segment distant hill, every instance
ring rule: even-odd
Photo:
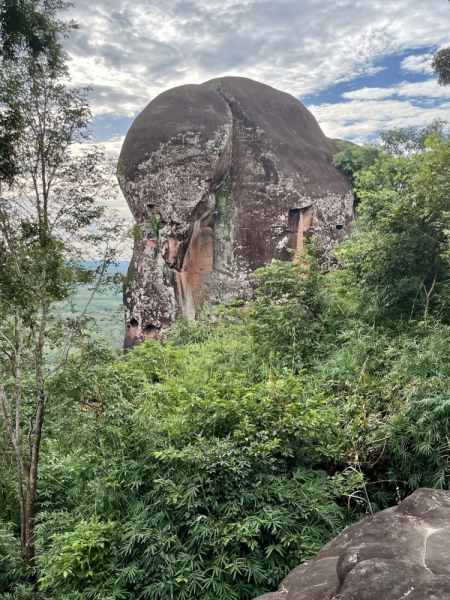
[[[110,343],[116,347],[122,347],[123,343],[125,325],[124,320],[122,289],[106,289],[96,294],[91,302],[87,311],[87,315],[92,317],[93,330],[91,335],[95,339],[104,341]],[[74,312],[67,305],[67,310],[63,309],[63,313],[69,317],[83,310],[89,300],[91,294],[90,285],[80,287],[74,299]],[[126,276],[129,264],[129,261],[120,261],[117,266],[110,269],[110,272],[117,272]],[[84,267],[92,267],[96,266],[96,261],[83,261]]]
[[[119,261],[117,266],[115,267],[111,267],[110,272],[118,272],[124,275],[126,275],[128,270],[129,265],[129,261]],[[86,267],[94,267],[98,264],[96,261],[92,261],[88,260],[89,261],[82,261],[82,264]]]

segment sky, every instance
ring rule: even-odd
[[[297,96],[312,112],[327,135],[360,143],[374,139],[379,131],[394,127],[427,125],[437,117],[450,121],[450,88],[440,87],[430,69],[430,60],[437,49],[450,43],[450,3],[446,0],[115,0],[74,0],[75,6],[68,15],[78,21],[79,27],[64,44],[71,58],[70,68],[73,86],[92,86],[93,140],[104,144],[110,156],[118,156],[124,137],[134,118],[157,95],[172,87],[228,75],[246,76]]]

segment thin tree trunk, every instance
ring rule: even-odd
[[[33,444],[31,452],[30,468],[27,478],[26,510],[25,521],[26,525],[25,540],[25,558],[28,565],[34,568],[35,564],[35,538],[34,534],[35,520],[35,504],[37,484],[40,448],[45,407],[45,399],[43,394],[43,390],[40,390],[40,398],[36,414],[35,429]]]
[[[26,519],[25,500],[23,492],[23,479],[21,466],[19,460],[17,460],[18,478],[18,494],[20,507],[21,517],[21,548],[23,553],[25,554],[26,538]]]
[[[34,431],[34,437],[30,446],[30,457],[29,468],[26,475],[25,527],[25,560],[30,567],[35,567],[35,537],[34,533],[35,521],[35,506],[40,449],[44,419],[45,405],[45,397],[43,369],[43,351],[48,314],[48,300],[43,305],[43,312],[38,335],[33,334],[35,345],[35,377],[37,396],[37,404]],[[29,437],[31,441],[31,430]]]
[[[423,284],[423,285],[425,292],[425,303],[424,316],[424,320],[427,320],[429,310],[430,300],[432,294],[436,284],[437,276],[435,273],[432,284],[429,290],[426,289],[425,284]]]
[[[33,567],[35,566],[35,541],[34,537],[35,513],[36,479],[35,481],[30,476],[27,481],[27,489],[25,511],[25,559],[28,566]]]

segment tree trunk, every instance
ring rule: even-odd
[[[45,398],[43,388],[43,380],[40,374],[40,369],[38,369],[39,376],[38,378],[39,388],[38,392],[39,398],[36,414],[35,427],[35,433],[31,452],[29,470],[27,474],[26,482],[25,523],[25,560],[30,567],[35,567],[35,538],[34,534],[35,518],[35,505],[40,448],[44,418],[45,404]]]
[[[28,566],[33,567],[35,566],[35,543],[34,536],[35,514],[35,506],[36,486],[31,477],[27,478],[27,490],[25,508],[25,559]]]
[[[431,296],[435,287],[437,279],[437,275],[435,272],[432,284],[429,290],[428,291],[424,283],[423,286],[425,293],[425,301],[424,318],[425,322],[427,320],[428,316],[430,301]]]
[[[17,460],[18,478],[18,492],[20,508],[21,516],[21,547],[24,554],[25,554],[26,538],[26,512],[25,501],[23,493],[23,481],[21,465],[19,460]]]

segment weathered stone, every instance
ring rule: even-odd
[[[408,596],[408,600],[450,600],[450,577],[446,576],[437,576],[430,582],[418,585]]]
[[[433,576],[424,565],[413,564],[405,560],[389,560],[373,558],[356,563],[354,567],[348,574],[340,589],[339,600],[381,600],[398,600],[404,597],[418,585],[431,580]]]
[[[450,576],[450,518],[449,520],[449,527],[445,527],[432,532],[429,534],[426,547],[425,562],[428,568],[436,575],[445,575]]]
[[[300,248],[304,237],[315,237],[324,255],[342,238],[352,217],[353,197],[350,183],[332,164],[332,157],[336,150],[335,142],[324,135],[312,114],[294,97],[246,78],[227,77],[196,85],[183,86],[165,92],[152,101],[136,119],[127,135],[121,154],[119,180],[139,229],[130,268],[132,283],[125,294],[127,329],[125,346],[129,347],[148,337],[161,338],[179,313],[192,320],[205,304],[225,303],[232,298],[252,299],[253,287],[248,277],[256,268],[266,265],[274,258],[285,260],[291,258],[288,249]]]
[[[307,568],[311,565],[308,561],[298,566],[285,577],[282,581],[279,587],[280,593],[287,594],[291,588],[295,587],[302,577]]]
[[[274,596],[266,595],[254,600],[387,600],[450,600],[450,491],[419,489],[398,506],[388,509],[361,521],[346,529],[319,552],[315,560],[301,565],[285,578]],[[285,581],[291,581],[287,587]]]

